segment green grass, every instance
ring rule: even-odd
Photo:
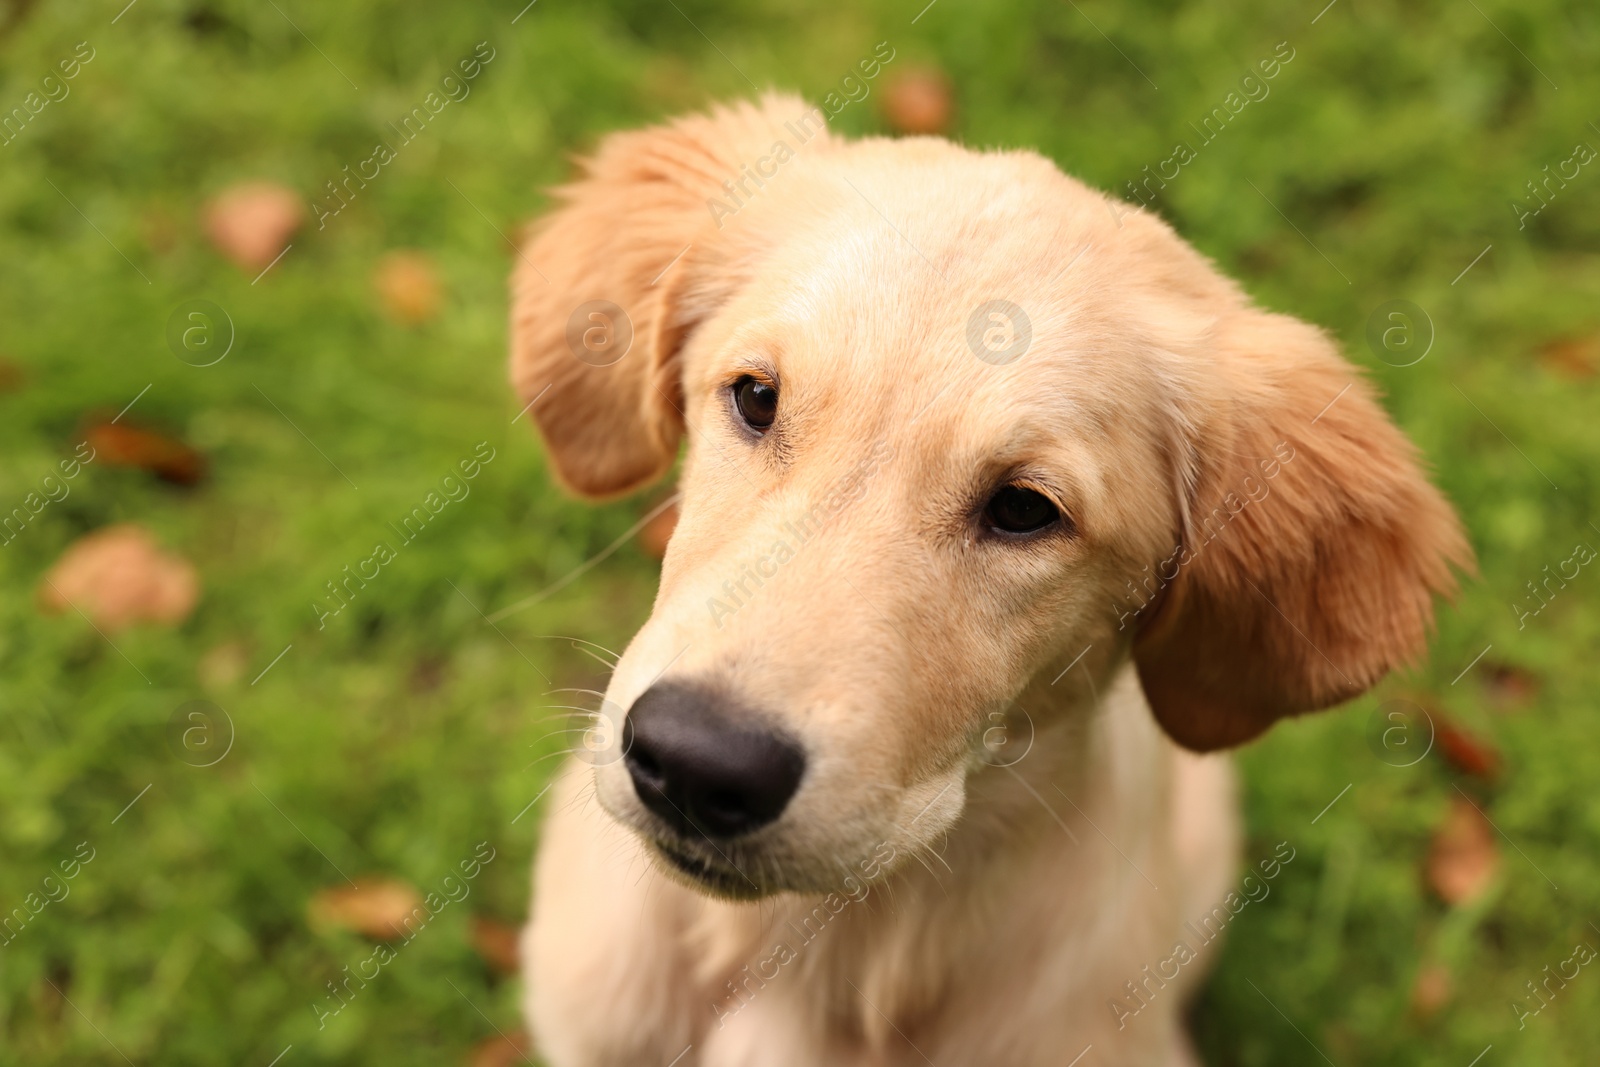
[[[62,3],[0,7],[0,114],[17,105],[82,40],[96,56],[0,155],[0,355],[24,371],[0,398],[0,504],[9,510],[72,448],[84,412],[119,409],[147,387],[130,416],[171,430],[210,455],[212,477],[191,491],[98,463],[0,554],[0,911],[10,911],[86,841],[95,858],[0,954],[0,1064],[263,1064],[385,1064],[460,1062],[470,1044],[517,1024],[515,983],[494,978],[467,945],[468,912],[521,919],[539,809],[514,822],[549,777],[555,685],[593,685],[602,669],[552,633],[620,646],[649,609],[654,566],[631,545],[561,593],[491,629],[480,617],[558,579],[627,529],[645,501],[588,509],[560,498],[504,384],[506,232],[541,209],[541,193],[598,134],[752,91],[744,76],[820,97],[881,39],[896,47],[895,67],[937,63],[957,86],[957,137],[973,145],[1034,146],[1089,182],[1122,191],[1284,40],[1296,56],[1154,205],[1265,303],[1327,326],[1372,373],[1468,523],[1483,573],[1442,617],[1431,664],[1341,712],[1282,727],[1243,755],[1252,850],[1289,840],[1298,857],[1237,922],[1198,1019],[1212,1064],[1322,1063],[1379,1064],[1497,1064],[1593,1063],[1600,1036],[1600,976],[1586,969],[1520,1032],[1509,1002],[1582,939],[1600,948],[1600,760],[1595,737],[1600,573],[1590,568],[1522,630],[1510,605],[1580,540],[1599,548],[1600,387],[1543,366],[1544,342],[1600,334],[1600,160],[1587,165],[1524,230],[1510,205],[1529,182],[1600,134],[1600,9],[1575,0],[1322,3],[937,2],[838,4],[768,0],[592,3],[478,4],[169,2]],[[203,199],[238,179],[272,178],[311,198],[482,40],[497,51],[484,73],[325,230],[307,229],[259,284],[209,250],[196,217]],[[109,643],[75,616],[44,618],[32,601],[41,573],[81,533],[124,519],[144,523],[201,570],[203,603],[181,628],[131,630]],[[431,887],[485,839],[498,851],[463,906],[452,906],[323,1031],[311,1007],[329,979],[370,952],[361,939],[307,927],[309,894],[372,871]],[[1379,760],[1366,738],[1373,708],[1397,694],[1419,694],[1498,745],[1507,766],[1492,788],[1459,778],[1434,755],[1406,769]],[[343,614],[318,631],[310,602],[481,440],[498,450],[464,502],[453,505]],[[1505,833],[1496,887],[1470,909],[1448,909],[1426,891],[1420,870],[1430,836],[1459,783]],[[382,253],[406,246],[435,258],[449,294],[440,317],[418,330],[394,326],[377,311],[370,274]],[[163,341],[172,309],[197,296],[223,305],[238,329],[230,356],[209,369],[179,363]],[[1392,298],[1423,306],[1437,331],[1428,358],[1403,369],[1379,361],[1364,340],[1369,313]],[[237,731],[232,751],[212,768],[187,767],[166,746],[168,719],[193,698],[220,704]],[[1431,961],[1454,971],[1456,996],[1427,1021],[1407,1008],[1416,971]],[[1514,665],[1540,681],[1532,699],[1503,710],[1485,684],[1491,664]],[[882,132],[876,97],[839,116],[845,133]]]

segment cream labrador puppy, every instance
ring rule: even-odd
[[[621,656],[577,753],[550,794],[524,945],[527,1018],[552,1067],[1058,1066],[1191,1063],[1180,1011],[1238,894],[1239,825],[1226,757],[1201,755],[1255,738],[1279,718],[1348,700],[1423,649],[1433,602],[1471,557],[1455,517],[1358,374],[1316,328],[1260,309],[1156,217],[1081,185],[1032,152],[975,152],[938,139],[842,141],[798,98],[774,97],[607,138],[524,251],[514,281],[512,376],[566,488],[597,499],[638,489],[681,461],[681,512],[650,618]]]

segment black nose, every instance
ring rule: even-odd
[[[748,833],[777,819],[797,789],[804,770],[805,758],[800,747],[753,721],[754,717],[725,699],[694,687],[664,683],[651,687],[635,701],[624,722],[625,760],[641,803],[681,832],[722,839]]]

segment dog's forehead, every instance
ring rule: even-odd
[[[791,402],[851,412],[851,424],[939,416],[954,410],[986,409],[1001,419],[1032,414],[1066,426],[1070,412],[1088,416],[1119,406],[1151,372],[1140,357],[1150,346],[1134,296],[1108,281],[1109,271],[1087,238],[1062,256],[1055,247],[1004,232],[994,240],[971,241],[960,220],[939,232],[920,232],[926,253],[879,219],[835,233],[831,242],[797,248],[756,281],[726,351],[736,360],[754,354],[773,365]]]
[[[738,331],[750,345],[774,337],[792,366],[802,360],[828,381],[868,388],[898,376],[908,403],[919,386],[983,391],[1053,378],[1056,393],[1109,384],[1095,379],[1140,373],[1133,358],[1156,342],[1145,328],[1162,317],[1163,267],[1180,244],[1149,216],[1128,217],[1104,196],[1063,175],[1045,160],[1028,153],[983,154],[944,145],[883,142],[836,160],[818,161],[790,196],[775,196],[758,207],[786,233],[752,276],[737,317],[751,328]]]
[[[697,361],[702,387],[716,387],[750,367],[770,367],[779,377],[788,440],[802,466],[888,441],[900,457],[923,456],[923,465],[968,471],[1033,461],[1082,474],[1087,483],[1109,455],[1154,461],[1171,438],[1173,383],[1167,352],[1177,340],[1202,334],[1205,323],[1174,318],[1174,271],[1192,278],[1197,258],[1152,216],[1120,217],[1109,201],[1030,153],[986,154],[886,141],[861,158],[819,162],[786,193],[754,205],[748,223],[781,231],[699,350],[713,357]]]

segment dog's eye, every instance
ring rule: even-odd
[[[732,387],[735,404],[740,416],[750,428],[762,434],[772,426],[776,416],[778,399],[778,391],[773,385],[749,376],[744,376],[736,381]]]
[[[1049,499],[1037,491],[1020,486],[1009,485],[1002,488],[991,498],[984,512],[985,519],[993,528],[1007,533],[1018,534],[1034,533],[1060,520],[1060,512]]]

